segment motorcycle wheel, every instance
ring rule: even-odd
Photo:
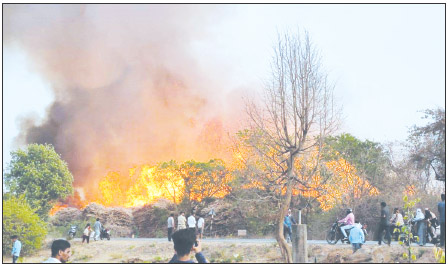
[[[109,237],[108,235],[107,240],[110,241],[110,236]]]
[[[327,232],[326,239],[327,243],[331,244],[332,245],[336,244],[338,240],[335,231],[331,230]]]

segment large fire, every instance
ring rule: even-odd
[[[51,211],[50,216],[69,205],[79,208],[84,208],[89,202],[95,202],[107,206],[135,207],[152,203],[162,198],[167,199],[177,204],[184,199],[193,200],[199,202],[208,197],[223,198],[231,191],[229,183],[234,177],[231,172],[235,168],[234,164],[225,165],[224,161],[215,159],[208,162],[187,161],[180,164],[174,161],[165,162],[154,165],[144,165],[131,168],[127,174],[121,174],[117,172],[111,172],[104,176],[99,183],[97,193],[89,196],[86,200],[82,200],[78,193],[68,199],[66,204],[60,203],[55,205]],[[306,187],[302,185],[295,186],[292,195],[316,198],[323,210],[328,210],[348,196],[355,198],[362,196],[374,196],[379,194],[378,189],[374,187],[366,180],[357,175],[356,168],[341,157],[340,159],[327,162],[323,165],[333,173],[333,178],[327,182],[316,172],[310,175],[299,176],[304,183],[309,183]],[[301,167],[313,168],[317,160],[315,154],[305,158],[298,159],[296,163],[296,171],[300,173]],[[264,189],[263,179],[254,179],[242,187],[246,189],[254,188]],[[242,153],[235,153],[235,159],[241,161]]]

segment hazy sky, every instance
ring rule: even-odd
[[[208,21],[206,33],[194,43],[191,52],[197,59],[198,67],[206,69],[210,79],[219,76],[228,91],[257,90],[262,88],[264,80],[269,73],[269,65],[277,31],[302,29],[306,29],[323,56],[323,64],[335,86],[338,101],[343,107],[343,126],[340,132],[348,132],[360,138],[382,142],[406,139],[409,126],[422,123],[420,110],[445,106],[445,36],[444,5],[379,5],[320,4],[316,5],[222,5],[215,8],[218,15]],[[16,147],[11,144],[19,132],[18,119],[31,115],[44,119],[47,108],[54,99],[51,88],[51,84],[39,70],[19,43],[10,42],[3,47],[3,145],[4,166],[10,159],[9,152]],[[161,17],[160,23],[165,23]]]

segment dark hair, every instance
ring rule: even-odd
[[[172,236],[174,244],[174,248],[176,252],[178,257],[181,257],[186,255],[189,254],[193,246],[196,241],[196,237],[195,230],[193,229],[182,229],[177,231],[172,235]]]
[[[386,206],[386,203],[385,202],[381,202],[381,206],[384,207]]]
[[[394,213],[400,210],[399,209],[399,208],[394,208]]]
[[[100,219],[101,218],[97,218],[96,221],[99,221]]]
[[[172,213],[169,215],[172,217],[175,215]]]
[[[445,194],[441,194],[441,200],[444,201],[445,201]]]
[[[181,215],[184,214],[184,211],[181,211],[180,213]]]
[[[90,226],[89,222],[85,227],[86,228]]]
[[[54,240],[51,247],[51,255],[52,257],[56,257],[58,255],[59,251],[60,250],[65,251],[66,249],[71,247],[69,242],[67,240],[59,239],[58,240]]]
[[[9,238],[11,239],[18,239],[18,236],[16,235],[14,235]]]

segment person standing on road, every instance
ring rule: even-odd
[[[171,241],[171,237],[174,229],[175,227],[174,219],[174,215],[172,212],[168,218],[167,222],[168,232],[168,241]]]
[[[185,213],[183,212],[182,211],[178,217],[178,230],[185,229],[186,229],[186,222]]]
[[[426,231],[425,217],[424,215],[420,208],[417,208],[415,217],[411,221],[417,223],[417,235],[419,238],[418,242],[419,246],[422,246],[426,244],[426,237],[425,239]]]
[[[445,216],[445,194],[441,194],[441,199],[442,201],[438,203],[438,207],[440,226],[440,233],[441,231],[440,238],[440,245],[441,247],[445,246],[445,233],[446,229]]]
[[[381,202],[381,211],[379,228],[378,233],[378,245],[381,245],[382,241],[382,234],[385,229],[386,233],[386,239],[388,243],[386,243],[390,246],[391,241],[390,228],[389,229],[390,221],[390,213],[388,208],[385,202]]]
[[[204,217],[203,219],[202,215],[199,215],[199,218],[197,224],[199,237],[201,240],[203,236],[203,232],[205,223]]]
[[[89,242],[91,230],[90,224],[87,224],[83,232],[82,241],[83,244],[84,242],[85,241],[86,241],[88,245],[89,243]]]
[[[12,252],[11,251],[12,257],[12,263],[17,263],[17,261],[20,255],[22,245],[20,241],[19,242],[18,237],[17,235],[13,235],[12,237],[11,235],[11,239],[13,243]]]
[[[94,229],[95,233],[94,238],[95,241],[99,240],[100,235],[100,231],[102,227],[102,225],[99,218],[97,218],[95,223],[94,224]]]
[[[69,259],[71,255],[71,251],[70,247],[71,247],[70,243],[66,240],[60,239],[53,241],[51,248],[51,257],[42,263],[66,263]]]
[[[196,233],[196,223],[195,214],[193,211],[190,216],[188,218],[188,228],[194,230]]]

